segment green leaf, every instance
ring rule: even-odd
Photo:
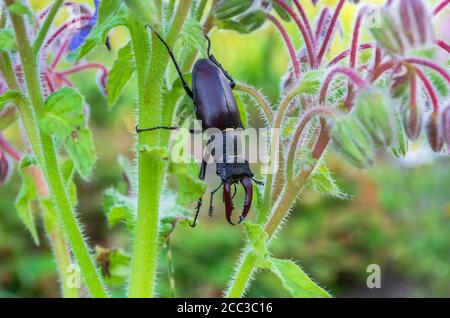
[[[66,188],[69,194],[69,197],[73,206],[75,207],[77,203],[77,189],[75,184],[73,180],[74,173],[75,171],[75,167],[73,163],[70,159],[65,159],[61,164],[61,172],[65,182]]]
[[[177,203],[183,205],[190,203],[197,200],[203,195],[207,187],[206,183],[198,178],[199,172],[199,167],[197,163],[193,162],[181,163],[177,163],[171,162],[169,166],[169,172],[176,177],[177,181],[177,190],[178,195],[177,199]]]
[[[187,48],[193,50],[193,49],[198,50],[206,59],[207,55],[207,43],[202,26],[199,21],[192,17],[190,17],[185,23],[183,28],[179,36],[182,45],[183,51]]]
[[[127,281],[129,277],[130,273],[130,266],[131,258],[129,254],[122,250],[118,249],[112,249],[114,250],[107,249],[97,246],[96,249],[96,260],[100,265],[102,269],[106,282],[110,285],[115,287],[119,287],[124,285]]]
[[[264,229],[263,225],[251,223],[246,220],[243,224],[246,230],[247,234],[247,238],[250,244],[252,249],[252,253],[256,256],[257,260],[256,267],[263,268],[270,268],[269,253],[267,247],[268,236]]]
[[[329,293],[312,281],[304,271],[297,265],[293,262],[289,260],[283,260],[272,258],[270,260],[272,266],[271,267],[272,272],[279,278],[285,288],[290,292],[293,297],[300,298],[308,298],[319,297],[328,298],[332,296]]]
[[[94,27],[85,41],[82,46],[70,53],[68,57],[69,61],[78,61],[89,53],[98,45],[103,45],[106,41],[109,31],[114,28],[120,26],[127,24],[127,16],[124,10],[120,10],[116,14],[105,17],[104,21],[102,23],[98,22]],[[109,1],[102,1],[102,3],[106,3]]]
[[[312,187],[315,191],[329,195],[329,196],[341,199],[348,199],[350,195],[348,195],[341,190],[332,176],[331,173],[324,163],[320,163],[314,171],[310,179]]]
[[[107,21],[110,16],[111,16],[115,13],[120,9],[121,3],[123,1],[117,0],[110,0],[106,1],[100,1],[100,5],[98,9],[98,24],[101,24]]]
[[[161,238],[167,237],[173,230],[174,226],[174,222],[181,221],[181,222],[191,220],[192,218],[192,210],[185,207],[177,203],[177,198],[178,194],[175,191],[165,190],[161,197],[160,204],[160,228],[159,232]]]
[[[216,24],[219,29],[234,30],[241,33],[246,34],[250,33],[261,27],[264,23],[266,19],[266,14],[262,11],[253,11],[240,17],[236,20],[216,20]]]
[[[47,198],[41,198],[40,201],[40,206],[42,207],[44,216],[44,223],[47,233],[52,233],[57,227],[58,226],[57,215],[53,202],[54,201],[50,198],[46,197]]]
[[[37,190],[33,179],[31,174],[24,170],[32,165],[32,160],[30,156],[25,156],[19,165],[19,170],[22,181],[21,187],[18,194],[16,198],[15,205],[17,211],[20,219],[30,233],[36,245],[39,245],[39,239],[35,222],[34,217],[33,205],[33,201],[37,198]]]
[[[15,50],[17,46],[16,44],[16,40],[13,31],[10,29],[3,29],[1,30],[0,31],[0,51],[4,52],[9,51]]]
[[[253,4],[255,0],[222,0],[213,10],[213,14],[215,18],[220,20],[229,19],[236,16],[241,14],[248,10]]]
[[[9,90],[0,96],[0,112],[9,104],[14,103],[18,103],[22,101],[23,101],[23,97],[20,92],[13,90]]]
[[[76,170],[83,179],[87,180],[91,175],[97,159],[95,151],[95,147],[91,131],[86,127],[83,126],[78,129],[72,132],[65,142],[65,148],[70,158],[73,162]]]
[[[130,230],[133,230],[135,225],[134,203],[132,199],[127,196],[122,194],[113,188],[109,188],[104,192],[103,199],[103,208],[106,214],[108,224],[110,228],[114,227],[122,222],[126,224]]]
[[[60,141],[65,140],[74,131],[80,126],[83,125],[84,120],[83,115],[83,99],[78,92],[71,88],[66,87],[52,94],[48,99],[42,116],[39,121],[40,126],[48,135],[56,137]]]
[[[148,24],[158,30],[161,23],[161,17],[158,13],[157,7],[155,1],[130,0],[125,0],[125,2],[130,11],[134,13],[144,24]]]
[[[132,77],[135,70],[134,58],[132,46],[131,41],[119,50],[117,57],[109,73],[106,85],[106,87],[108,98],[108,105],[111,109],[115,105],[124,90],[126,85]]]

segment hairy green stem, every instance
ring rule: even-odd
[[[51,229],[46,228],[55,258],[56,264],[57,264],[63,297],[74,298],[78,297],[78,291],[75,289],[67,287],[67,273],[66,269],[72,262],[70,252],[65,239],[64,234],[59,228]],[[15,77],[10,58],[7,52],[2,52],[0,58],[0,70],[9,89],[20,90],[19,85]],[[33,174],[37,187],[39,190],[39,196],[43,198],[48,196],[48,186],[43,179],[42,172],[36,168],[36,173]],[[29,144],[35,144],[38,148],[41,141],[36,138],[32,138]],[[23,121],[25,127],[31,127],[29,131],[31,130],[34,124],[32,121]],[[22,114],[28,105],[22,101],[19,102],[24,104],[19,106],[19,109],[22,109]]]
[[[157,264],[157,259],[159,254],[158,245],[159,203],[164,179],[166,165],[163,159],[152,152],[144,151],[138,153],[138,197],[137,220],[134,241],[131,269],[131,275],[128,296],[133,297],[154,297],[155,283]],[[169,60],[169,56],[164,46],[153,32],[152,37],[151,60],[148,68],[145,60],[148,56],[148,50],[141,45],[140,41],[144,41],[144,26],[135,20],[135,27],[130,30],[136,57],[136,63],[138,71],[139,100],[138,117],[138,123],[140,127],[152,127],[159,126],[162,120],[163,96],[164,79]],[[188,14],[193,0],[180,1],[166,40],[169,45],[173,46]],[[161,146],[161,134],[157,131],[140,134],[138,138],[138,148],[145,145],[146,150]]]
[[[326,148],[326,146],[321,149],[321,152],[313,164],[299,173],[299,175],[292,179],[286,181],[284,188],[281,190],[279,195],[275,196],[276,200],[272,206],[270,216],[265,224],[265,230],[269,238],[268,247],[270,246],[271,240],[276,232],[281,226],[289,211],[295,203],[299,194],[307,183],[319,160]],[[225,294],[226,297],[235,298],[243,296],[251,281],[252,274],[256,269],[256,263],[257,259],[252,250],[250,245],[247,245],[240,259],[237,271],[231,281]],[[291,91],[281,103],[275,119],[274,128],[280,128],[285,114],[290,104],[301,92],[301,85]],[[266,182],[265,197],[264,199],[267,204],[271,202],[271,195],[272,185]],[[318,113],[328,113],[328,109],[322,108],[312,112],[309,116],[314,116]],[[325,142],[320,137],[316,144],[321,144]],[[284,171],[280,171],[277,173],[284,173]],[[278,134],[275,138],[279,138]],[[307,119],[305,117],[305,124]],[[264,220],[257,220],[262,222]]]
[[[57,13],[63,2],[63,0],[56,0],[47,15],[46,19],[43,24],[36,38],[32,48],[33,53],[36,57],[42,45],[42,44],[45,39]]]
[[[56,149],[51,136],[47,135],[38,128],[36,112],[38,114],[44,110],[44,101],[39,80],[36,55],[34,55],[28,39],[24,22],[21,16],[13,13],[10,14],[17,41],[18,50],[22,64],[28,95],[30,100],[30,104],[19,105],[19,111],[24,122],[27,122],[29,126],[25,125],[30,140],[34,139],[36,141],[32,145],[34,151],[44,172],[50,192],[56,208],[59,221],[63,224],[65,234],[69,242],[87,288],[91,295],[95,297],[106,297],[107,295],[101,278],[90,255],[80,229],[60,172]],[[15,0],[5,0],[7,5],[13,4]]]

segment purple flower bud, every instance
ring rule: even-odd
[[[12,164],[11,160],[6,154],[1,151],[0,152],[0,186],[3,186],[9,179],[12,173]]]
[[[421,109],[417,106],[419,105],[415,104],[408,107],[406,107],[404,111],[403,118],[404,125],[406,133],[408,137],[411,141],[416,141],[420,135],[422,127],[422,114]]]
[[[445,141],[449,150],[450,150],[450,105],[448,105],[444,110],[442,113],[442,127],[444,138]]]
[[[444,139],[439,113],[435,112],[433,112],[428,119],[427,126],[426,124],[427,135],[428,141],[432,150],[437,153],[441,151],[443,147],[444,143]]]
[[[424,45],[432,41],[433,37],[433,31],[431,17],[428,12],[429,11],[422,0],[401,0],[399,7],[400,18],[404,34],[411,46],[416,48]]]

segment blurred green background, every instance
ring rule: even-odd
[[[381,153],[375,167],[365,171],[354,169],[331,151],[327,160],[340,185],[353,199],[345,201],[328,198],[311,191],[305,191],[298,205],[291,213],[289,220],[274,242],[272,252],[276,257],[294,259],[316,280],[336,297],[358,296],[367,297],[450,297],[450,161],[447,156],[435,156],[428,152],[426,143],[422,140],[413,146],[410,155],[402,161]],[[135,87],[133,83],[129,85],[118,106],[108,112],[104,98],[98,90],[95,71],[72,77],[91,107],[91,126],[94,133],[99,160],[91,182],[77,181],[80,203],[78,209],[80,218],[91,246],[130,251],[130,241],[125,225],[109,231],[102,209],[102,192],[109,187],[123,183],[122,171],[117,161],[118,154],[133,158]],[[230,227],[225,221],[221,204],[216,204],[216,218],[209,219],[204,212],[199,226],[195,229],[179,226],[171,237],[171,246],[176,284],[176,297],[219,297],[232,274],[244,241],[243,227]],[[36,247],[16,214],[13,201],[21,184],[16,174],[8,184],[0,188],[0,297],[59,297],[59,290],[55,265],[39,219],[41,246]],[[213,30],[212,38],[214,54],[235,78],[258,87],[275,104],[279,98],[280,81],[288,66],[288,58],[279,35],[270,24],[250,35]],[[266,297],[279,297],[288,296],[275,276],[265,272],[259,272],[247,296]],[[113,52],[100,48],[88,59],[110,65],[127,35],[123,30],[117,30],[111,36]],[[158,294],[163,297],[170,297],[167,254],[161,254]],[[335,41],[335,51],[342,49],[348,40],[354,11],[346,7],[341,33]],[[382,288],[371,290],[366,287],[368,264],[379,264],[382,271]],[[21,149],[19,127],[16,123],[4,133],[17,147]],[[251,114],[251,124],[260,125],[257,114]],[[46,1],[31,1],[36,9],[44,6]],[[115,296],[123,296],[123,289],[116,288]],[[289,30],[298,37],[294,27]],[[441,19],[449,18],[446,11]]]

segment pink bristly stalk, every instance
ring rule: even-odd
[[[319,102],[320,104],[324,104],[327,94],[328,89],[334,77],[338,74],[342,74],[346,76],[353,83],[361,89],[365,87],[366,85],[366,81],[354,70],[348,67],[337,67],[335,68],[329,72],[325,79],[321,89]]]
[[[300,69],[300,65],[292,42],[290,38],[282,24],[279,22],[277,18],[272,15],[268,14],[267,13],[267,18],[276,26],[282,36],[285,43],[288,49],[292,62],[297,79],[300,79],[301,73]]]
[[[309,20],[305,12],[303,7],[298,0],[294,0],[294,3],[298,10],[306,28],[306,30],[310,39],[311,39],[312,43],[314,46],[315,48],[315,42],[311,27]]]
[[[321,13],[317,24],[315,34],[315,38],[316,42],[318,42],[320,35],[325,23],[327,17],[329,13],[329,9],[328,8],[324,8]]]
[[[381,75],[383,75],[386,71],[391,70],[397,65],[397,62],[391,60],[377,66],[375,68],[372,72],[370,80],[371,82],[375,82]]]
[[[108,69],[104,66],[102,64],[96,63],[86,63],[88,64],[77,65],[74,67],[68,70],[59,73],[64,76],[65,76],[83,71],[83,70],[95,68],[100,70],[104,73],[108,73]]]
[[[339,17],[340,13],[345,2],[345,0],[340,0],[333,15],[331,22],[326,34],[325,38],[323,42],[316,61],[316,66],[320,66],[321,63],[327,49],[336,25],[338,17]]]
[[[91,17],[90,15],[85,15],[74,18],[70,21],[63,24],[49,37],[45,45],[45,47],[47,47],[63,32],[68,28],[73,25],[80,22],[84,21],[88,21],[92,18]]]
[[[6,139],[0,134],[0,149],[2,149],[4,151],[16,161],[18,162],[20,161],[22,156]]]
[[[448,83],[450,83],[450,74],[447,73],[445,69],[434,63],[430,61],[424,59],[418,58],[408,58],[404,60],[409,63],[414,64],[425,66],[434,70],[440,74],[441,76],[445,78]]]
[[[309,36],[303,23],[295,13],[291,7],[283,0],[275,0],[294,20],[298,26],[302,34],[308,54],[310,66],[313,67],[315,64],[315,56],[313,47],[313,43]]]
[[[58,52],[53,61],[51,65],[51,70],[53,70],[56,68],[60,61],[63,55],[67,49],[69,45],[70,41],[68,37],[64,42],[62,46],[60,47]]]
[[[435,40],[434,42],[435,44],[443,49],[449,53],[450,53],[450,45],[444,41],[440,40]]]
[[[439,107],[438,98],[436,93],[432,85],[426,76],[420,69],[416,68],[415,67],[415,71],[418,76],[421,80],[431,100],[433,108],[433,112],[436,113],[439,111]]]
[[[367,7],[362,7],[360,11],[358,13],[354,27],[354,29],[351,46],[350,57],[349,66],[354,69],[356,65],[357,54],[358,52],[358,47],[360,31],[363,19],[367,11]]]
[[[339,54],[329,62],[328,67],[332,66],[336,64],[345,58],[350,55],[350,50],[345,50]],[[375,48],[377,46],[373,43],[363,43],[359,45],[358,51],[361,51]]]
[[[447,6],[450,2],[450,0],[445,0],[443,1],[438,5],[436,7],[433,11],[433,15],[435,16]]]

